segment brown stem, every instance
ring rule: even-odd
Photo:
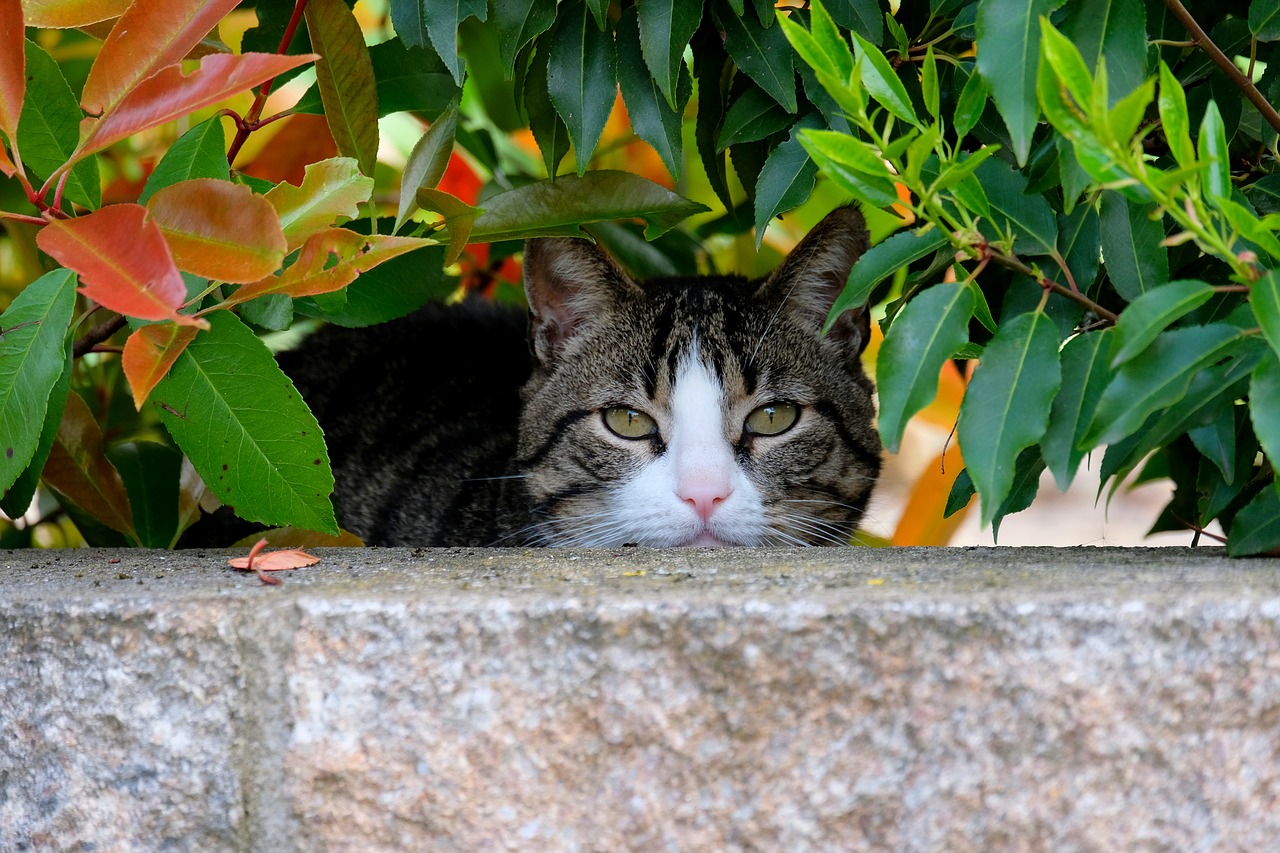
[[[88,331],[83,338],[77,340],[73,346],[73,357],[78,358],[93,350],[126,325],[125,317],[118,315],[101,323]]]
[[[237,134],[228,150],[227,159],[229,164],[233,163],[236,156],[251,132],[255,129],[267,99],[271,92],[275,81],[274,77],[262,84],[253,104],[242,122],[238,122]],[[285,55],[300,23],[308,0],[296,0],[294,9],[277,51],[281,55]]]
[[[1118,322],[1119,316],[1096,303],[1080,292],[1072,290],[1058,283],[1036,274],[1035,270],[1028,266],[1015,256],[1002,254],[997,252],[991,252],[989,258],[1002,266],[1025,275],[1035,280],[1041,287],[1063,296],[1079,304],[1091,312],[1113,325]]]
[[[1274,129],[1280,133],[1280,115],[1256,87],[1250,78],[1246,77],[1209,37],[1179,0],[1164,0],[1165,4],[1187,30],[1195,44],[1208,55],[1211,59],[1232,81],[1245,95]]]

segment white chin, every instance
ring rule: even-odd
[[[707,531],[703,531],[693,540],[687,543],[684,547],[727,547],[730,543],[723,542]]]

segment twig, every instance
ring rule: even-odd
[[[989,258],[1002,266],[1030,277],[1046,290],[1054,292],[1077,303],[1112,325],[1118,322],[1119,316],[1093,301],[1083,294],[1037,274],[1035,270],[1028,266],[1015,256],[995,252],[984,246],[982,250]]]
[[[126,325],[125,317],[118,315],[111,319],[103,322],[89,330],[84,337],[76,341],[73,347],[73,357],[78,358],[93,350]]]
[[[266,101],[272,90],[275,80],[274,76],[262,84],[253,104],[243,120],[237,122],[237,133],[227,153],[228,164],[233,163],[236,156],[251,132],[256,128]],[[278,55],[285,55],[302,19],[308,0],[296,0],[294,9],[277,51]]]
[[[1232,81],[1245,95],[1274,129],[1280,133],[1280,115],[1256,87],[1250,78],[1246,77],[1209,37],[1179,0],[1164,0],[1165,4],[1192,36],[1192,42],[1207,54],[1211,59]]]

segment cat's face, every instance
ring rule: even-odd
[[[524,533],[530,541],[563,546],[846,544],[863,511],[879,468],[880,444],[872,423],[871,383],[862,372],[858,357],[866,342],[865,315],[846,315],[826,338],[820,327],[854,260],[866,248],[866,234],[857,211],[842,208],[826,218],[764,283],[726,277],[633,282],[606,256],[585,240],[545,239],[528,243],[525,263],[535,369],[526,389],[518,460],[536,508],[534,525]]]

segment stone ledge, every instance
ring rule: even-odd
[[[1280,834],[1280,577],[1274,561],[1228,561],[1218,549],[974,549],[588,551],[336,549],[273,589],[225,568],[225,555],[212,552],[0,552],[0,849],[379,850],[1267,849]]]

